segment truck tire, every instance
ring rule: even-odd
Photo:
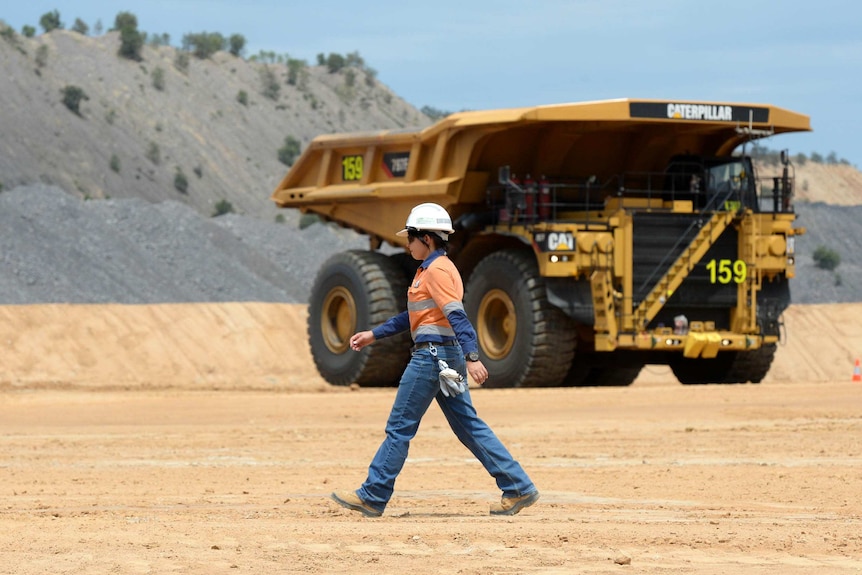
[[[669,363],[670,368],[680,383],[687,385],[698,385],[714,383],[725,383],[725,379],[730,372],[737,352],[724,352],[713,358],[687,358],[680,356]]]
[[[471,273],[465,296],[465,309],[477,332],[481,359],[490,373],[485,387],[544,387],[560,385],[570,367],[574,351],[575,330],[570,319],[548,302],[544,282],[538,271],[534,255],[530,251],[502,250],[483,258]]]
[[[413,278],[421,262],[413,258],[412,255],[406,252],[398,252],[388,256],[391,260],[402,272],[408,285]]]
[[[583,386],[608,387],[623,387],[631,385],[637,377],[641,371],[643,366],[610,366],[608,367],[594,367],[586,378],[580,385]]]
[[[588,347],[579,341],[575,348],[575,352],[572,365],[563,382],[563,386],[582,387],[623,387],[631,385],[639,374],[643,367],[643,363],[623,356],[619,351],[598,354],[594,351],[581,352],[580,348]]]
[[[682,358],[672,362],[670,366],[674,374],[682,384],[705,384],[709,383],[726,384],[760,383],[767,374],[771,366],[776,350],[776,344],[767,344],[755,350],[743,352],[730,352],[713,359],[694,359]]]
[[[759,384],[767,374],[772,364],[777,347],[775,344],[766,344],[755,350],[737,353],[736,357],[727,375],[725,376],[724,383],[748,383]]]
[[[356,353],[349,348],[349,338],[358,331],[369,329],[406,309],[406,294],[408,282],[402,269],[388,256],[373,252],[356,250],[336,254],[327,260],[318,273],[313,286],[309,304],[308,334],[312,356],[320,375],[332,385],[342,386],[356,383],[362,386],[396,386],[409,360],[410,341],[408,332],[380,340]]]

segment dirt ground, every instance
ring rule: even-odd
[[[754,573],[862,573],[862,382],[852,382],[854,359],[862,354],[862,305],[793,307],[786,314],[788,336],[768,379],[758,386],[680,386],[665,368],[648,367],[632,387],[515,390],[471,389],[477,408],[531,475],[543,494],[540,503],[511,518],[489,517],[488,506],[498,495],[492,480],[452,435],[435,405],[426,416],[385,515],[371,520],[339,508],[327,498],[332,489],[357,488],[378,445],[395,390],[330,388],[320,380],[311,365],[304,334],[305,307],[264,304],[210,304],[191,306],[0,306],[0,574],[71,573],[463,573]]]

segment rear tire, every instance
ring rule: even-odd
[[[378,341],[357,353],[349,348],[349,339],[356,332],[374,327],[406,309],[406,294],[408,282],[400,266],[385,254],[357,250],[336,254],[324,263],[315,280],[309,304],[308,333],[312,357],[321,376],[332,385],[344,386],[354,383],[364,386],[396,386],[409,360],[410,338],[407,332]]]
[[[539,274],[534,255],[530,251],[502,250],[485,257],[475,268],[469,279],[465,297],[465,310],[476,328],[481,358],[489,373],[485,387],[544,387],[560,385],[570,367],[574,351],[575,330],[572,321],[560,310],[548,303],[544,280]]]
[[[767,374],[771,366],[776,350],[776,344],[767,344],[758,349],[744,352],[729,352],[710,359],[688,358],[679,358],[672,362],[670,366],[674,374],[682,384],[737,384],[750,383],[759,384]]]

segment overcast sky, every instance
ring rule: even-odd
[[[240,33],[247,39],[246,57],[264,49],[315,63],[317,54],[360,52],[367,65],[377,70],[379,80],[416,107],[429,106],[447,111],[525,106],[611,98],[643,98],[768,103],[810,115],[814,133],[779,136],[764,142],[767,147],[826,156],[831,152],[862,168],[862,3],[857,0],[728,0],[706,3],[693,0],[474,0],[399,1],[283,0],[135,0],[1,1],[0,18],[17,30],[27,23],[37,28],[41,15],[57,8],[67,29],[79,18],[93,29],[98,19],[107,30],[120,10],[136,14],[140,30],[153,34],[169,33],[172,45],[179,46],[184,34],[194,32]]]

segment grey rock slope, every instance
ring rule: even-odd
[[[317,267],[331,254],[345,249],[367,247],[367,240],[353,232],[319,224],[299,231],[297,213],[285,210],[285,224],[265,222],[248,216],[230,215],[206,219],[184,204],[170,201],[154,204],[139,199],[82,201],[55,187],[32,185],[0,194],[0,304],[65,303],[141,303],[238,301],[305,302]]]
[[[806,228],[807,233],[797,239],[797,276],[792,283],[792,298],[795,303],[834,303],[862,301],[862,225],[862,205],[850,206],[839,206],[817,202],[796,204],[796,210],[798,215],[797,226]],[[814,252],[821,247],[836,252],[840,258],[840,265],[832,271],[819,268],[813,257]]]
[[[233,214],[207,219],[185,205],[172,201],[153,204],[140,199],[80,200],[55,187],[34,184],[0,194],[0,304],[67,303],[145,303],[252,301],[306,303],[317,269],[331,254],[348,249],[366,249],[367,238],[335,226],[318,224],[300,231],[297,211],[283,210],[284,224]],[[798,240],[798,277],[791,283],[794,303],[813,303],[862,301],[862,271],[857,254],[862,246],[862,206],[840,207],[823,204],[799,204],[800,222],[809,232]],[[834,273],[817,268],[811,255],[820,245],[837,251],[842,262]]]

